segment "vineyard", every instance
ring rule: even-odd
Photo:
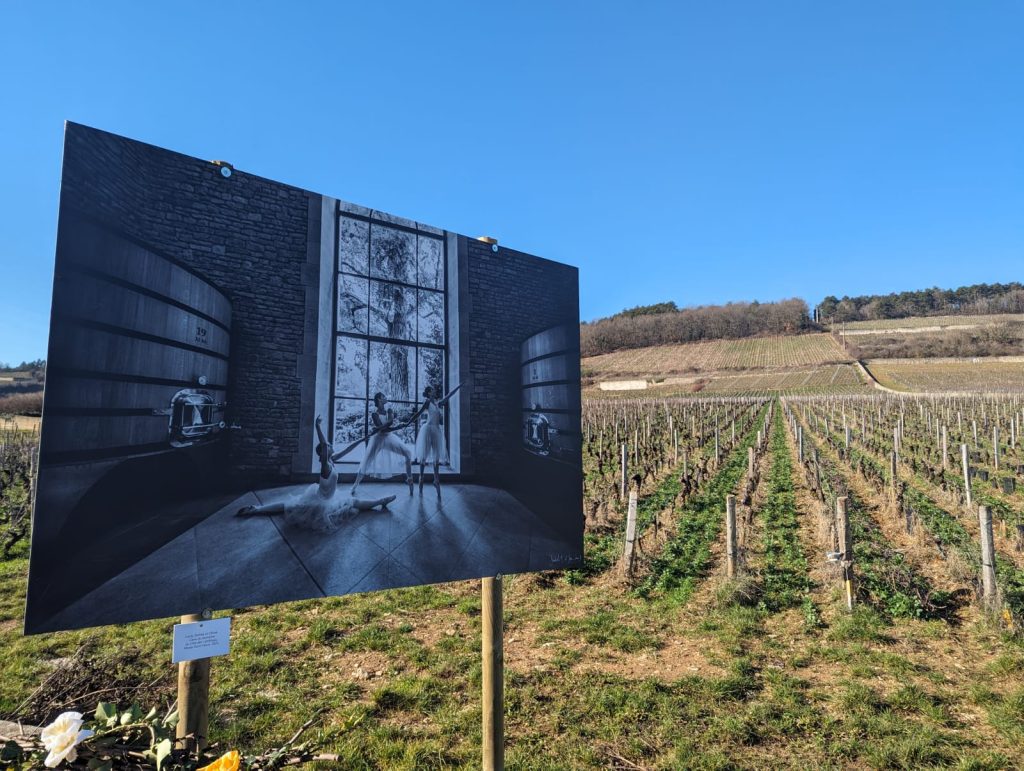
[[[1024,390],[1024,358],[1005,359],[877,359],[865,362],[865,366],[881,385],[899,391],[930,392],[995,392],[1018,393]]]
[[[751,369],[813,367],[848,361],[849,357],[831,335],[823,334],[796,335],[721,340],[627,350],[584,358],[583,369],[591,378],[598,379],[634,376],[652,376]]]
[[[859,373],[853,364],[836,364],[827,366],[784,370],[763,370],[656,378],[651,381],[636,381],[633,386],[643,386],[648,398],[661,398],[699,394],[711,396],[758,396],[830,394],[839,393],[869,393],[874,391],[869,379]],[[622,394],[600,388],[591,388],[585,392],[591,399],[620,398]]]
[[[954,328],[974,328],[1012,322],[1024,322],[1024,314],[984,314],[976,315],[920,316],[897,319],[889,319],[869,320],[835,324],[830,327],[838,334],[853,335],[883,333],[919,333],[929,331],[937,331]]]
[[[587,400],[584,407],[585,562],[577,571],[507,577],[505,593],[506,721],[509,766],[523,768],[1012,767],[1024,746],[1024,449],[1021,435],[1024,401],[1020,396],[903,397],[879,394],[782,398],[712,396]],[[234,651],[213,665],[212,732],[233,747],[285,742],[307,719],[318,721],[318,741],[346,767],[440,768],[477,766],[479,755],[480,590],[474,581],[233,611]],[[61,709],[83,706],[100,687],[133,699],[143,686],[165,704],[173,699],[173,670],[166,662],[170,621],[23,638],[19,631],[27,561],[23,537],[0,561],[0,642],[7,654],[0,668],[0,717],[42,722]],[[33,436],[8,432],[3,512],[24,512]],[[978,505],[992,513],[993,558],[982,559]],[[54,694],[37,690],[45,678]]]
[[[743,392],[752,393],[765,392],[810,393],[862,392],[868,389],[852,365],[844,364],[836,364],[831,366],[783,372],[753,372],[733,377],[716,378],[708,382],[705,390],[717,393]]]

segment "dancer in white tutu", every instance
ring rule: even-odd
[[[319,441],[316,450],[321,463],[320,477],[317,482],[292,494],[284,500],[277,503],[242,507],[235,516],[248,516],[282,514],[288,526],[328,533],[338,528],[346,519],[360,511],[379,507],[383,509],[395,499],[395,495],[373,500],[366,500],[337,496],[337,476],[334,472],[332,457],[333,449],[324,436],[321,426],[322,420],[318,415],[315,425]]]
[[[379,478],[388,478],[394,475],[395,464],[404,461],[405,472],[410,496],[413,492],[412,461],[412,453],[408,446],[398,438],[394,432],[399,429],[408,426],[409,422],[396,425],[394,412],[387,405],[387,400],[381,391],[374,395],[375,410],[369,414],[373,423],[373,429],[367,441],[365,455],[358,469],[352,489],[353,495],[364,477]]]
[[[415,457],[420,466],[419,481],[419,489],[422,494],[426,463],[433,461],[433,483],[439,497],[441,496],[439,469],[440,463],[448,461],[447,449],[441,419],[443,407],[458,388],[441,398],[437,398],[438,392],[428,385],[423,392],[425,403],[414,415],[412,420],[416,420],[426,412],[426,420],[420,427],[417,439]]]

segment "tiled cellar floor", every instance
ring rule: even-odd
[[[570,567],[576,562],[568,554],[572,547],[511,495],[499,489],[475,485],[444,484],[440,500],[428,482],[422,494],[397,483],[363,483],[357,496],[365,499],[398,496],[387,508],[360,512],[345,521],[338,530],[327,534],[290,527],[280,515],[235,517],[240,506],[276,502],[306,486],[301,485],[248,492],[56,614],[47,625],[62,628],[109,623],[276,602],[470,578],[485,575]]]

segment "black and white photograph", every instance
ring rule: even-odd
[[[248,174],[224,162],[200,160],[74,123],[66,124],[50,338],[25,627],[32,633],[494,575],[577,567],[582,560],[582,490],[578,269],[467,236]]]

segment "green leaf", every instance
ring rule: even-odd
[[[96,709],[95,718],[98,722],[111,726],[115,724],[117,719],[117,709],[115,705],[100,701]]]
[[[163,719],[163,723],[170,728],[175,728],[180,720],[178,709],[174,709]]]
[[[98,758],[92,758],[88,761],[87,768],[93,771],[112,771],[112,760],[109,759],[105,760]]]
[[[142,720],[145,722],[149,722],[154,718],[157,713],[156,707],[152,707]]]
[[[170,755],[172,748],[172,744],[169,739],[165,739],[158,743],[155,748],[156,766],[157,771],[161,771],[163,761]]]

